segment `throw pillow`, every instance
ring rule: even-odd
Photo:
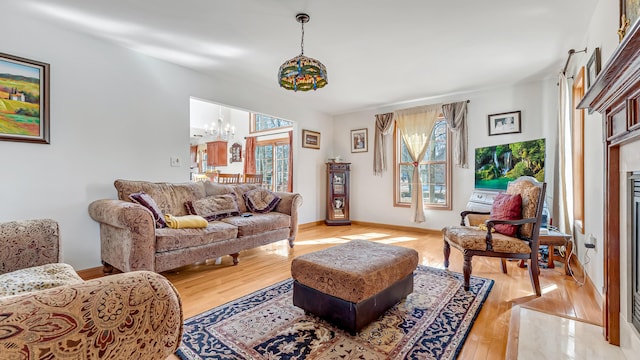
[[[492,206],[491,213],[491,219],[502,220],[517,220],[522,219],[522,197],[518,194],[512,195],[504,193],[500,193],[496,197]],[[518,230],[518,225],[498,224],[494,227],[497,232],[509,236],[515,236]]]
[[[210,196],[200,199],[192,201],[187,201],[185,204],[188,212],[192,215],[198,215],[210,222],[227,217],[240,215],[236,196],[233,192],[228,194]]]
[[[272,211],[278,204],[282,200],[277,195],[270,191],[262,188],[251,190],[244,193],[243,196],[245,200],[245,203],[249,211],[257,213],[266,213]]]
[[[176,216],[169,214],[165,214],[165,220],[169,228],[175,229],[198,228],[207,228],[208,224],[207,220],[200,216],[196,215],[192,215]]]
[[[165,228],[166,224],[162,210],[158,206],[154,199],[149,195],[142,191],[140,192],[129,194],[129,198],[134,202],[141,205],[150,210],[154,218],[156,224],[156,228]]]

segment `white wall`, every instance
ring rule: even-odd
[[[422,101],[338,116],[334,120],[334,147],[333,154],[342,156],[346,162],[352,162],[351,193],[351,218],[355,220],[440,230],[443,226],[460,223],[459,214],[464,209],[474,187],[474,149],[478,147],[542,138],[546,139],[547,151],[545,176],[549,183],[548,194],[553,194],[553,183],[554,162],[550,150],[556,140],[555,130],[557,87],[553,78],[545,81],[508,86]],[[406,208],[393,207],[393,138],[391,134],[386,136],[389,167],[387,172],[381,176],[373,176],[373,140],[375,132],[374,121],[375,114],[426,104],[443,103],[470,100],[468,107],[468,147],[469,169],[453,167],[452,186],[453,205],[451,211],[437,210],[425,210],[426,222],[418,225],[410,221],[411,210]],[[488,136],[487,115],[512,111],[520,110],[522,117],[522,133]],[[369,135],[369,151],[365,153],[350,153],[350,130],[367,128]]]
[[[61,227],[63,260],[78,269],[100,266],[99,226],[88,215],[87,208],[90,202],[102,198],[116,198],[113,180],[120,178],[157,181],[189,181],[189,164],[183,160],[183,167],[169,167],[169,158],[174,155],[187,160],[189,156],[189,100],[191,96],[237,107],[249,109],[295,121],[294,164],[302,170],[294,173],[294,190],[300,192],[304,198],[300,216],[301,224],[324,218],[323,197],[324,175],[323,164],[326,160],[329,140],[326,136],[322,137],[321,150],[302,149],[299,141],[302,127],[326,133],[332,130],[331,117],[313,112],[299,105],[274,83],[274,88],[264,90],[238,85],[222,76],[210,77],[118,47],[85,35],[73,32],[21,15],[19,8],[3,21],[3,28],[18,29],[2,39],[2,52],[51,64],[51,145],[0,141],[0,151],[3,155],[0,194],[0,221],[49,217],[59,221]]]

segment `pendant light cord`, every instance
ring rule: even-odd
[[[304,21],[302,21],[301,24],[302,29],[301,46],[301,55],[304,55]]]

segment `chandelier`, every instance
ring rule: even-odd
[[[315,90],[324,87],[328,83],[326,67],[319,60],[304,56],[304,24],[308,22],[310,18],[308,14],[301,13],[296,15],[296,19],[302,27],[301,54],[291,59],[284,62],[280,67],[278,76],[280,86],[288,90],[301,91]]]
[[[235,126],[232,126],[228,120],[226,124],[224,124],[224,119],[222,115],[221,106],[219,109],[219,115],[217,123],[213,122],[209,125],[205,125],[205,134],[213,136],[216,140],[232,140],[235,135]]]

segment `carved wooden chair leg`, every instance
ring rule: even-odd
[[[470,278],[472,270],[472,255],[468,254],[465,251],[464,256],[463,267],[464,287],[465,291],[469,291],[470,285]]]
[[[444,267],[447,268],[448,268],[449,264],[450,250],[450,245],[445,239],[444,242],[444,246],[443,250],[444,256]]]
[[[289,239],[288,241],[290,248],[293,248],[294,246],[294,240],[296,239]]]
[[[541,296],[541,291],[539,279],[539,274],[540,272],[538,263],[537,259],[531,259],[529,263],[529,273],[532,285],[536,294],[536,296]]]

